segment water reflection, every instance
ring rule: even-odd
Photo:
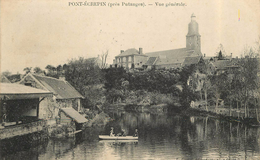
[[[143,113],[110,111],[108,113],[113,120],[103,127],[99,127],[88,129],[84,132],[71,139],[57,140],[52,139],[43,144],[24,150],[8,153],[4,150],[0,148],[0,159],[86,159],[178,159],[176,158],[192,159],[260,159],[260,129],[246,126],[238,123],[231,123],[207,117],[190,117],[182,115],[177,115]],[[112,125],[116,133],[125,128],[128,135],[133,135],[135,128],[139,129],[139,138],[138,142],[124,141],[98,141],[98,134],[108,134]]]

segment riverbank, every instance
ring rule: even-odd
[[[166,114],[136,113],[124,111],[116,111],[114,112],[106,113],[115,119],[104,127],[89,127],[81,133],[76,135],[75,138],[54,139],[50,138],[37,146],[27,145],[29,139],[20,139],[20,144],[16,138],[10,147],[0,142],[0,154],[0,159],[26,159],[47,159],[51,160],[60,159],[148,159],[234,159],[244,159],[245,156],[249,159],[260,159],[256,156],[260,155],[259,146],[260,128],[252,127],[248,127],[244,125],[236,124],[232,124],[228,122],[200,116],[192,118],[178,114],[172,115]],[[129,131],[127,135],[132,135],[135,129],[138,128],[139,136],[138,143],[124,142],[114,142],[100,141],[98,135],[105,134],[109,134],[110,126],[114,126],[115,132],[120,131],[121,127]],[[12,147],[17,148],[17,150],[13,149]]]
[[[141,104],[133,105],[135,104],[130,104],[120,103],[122,104],[111,105],[108,107],[106,107],[106,110],[113,110],[126,111],[143,112],[157,113],[160,112],[167,112],[170,105],[163,103],[155,105],[145,104]]]
[[[91,119],[89,119],[89,121],[83,125],[83,129],[90,127],[100,126],[104,126],[109,122],[113,120],[106,114],[107,113],[102,112],[96,115]]]
[[[181,113],[188,116],[196,115],[199,116],[209,116],[213,118],[216,118],[222,120],[233,122],[242,123],[246,125],[249,125],[255,127],[260,127],[260,123],[256,118],[248,117],[250,118],[239,117],[229,116],[220,114],[215,112],[209,111],[203,110],[205,109],[193,108],[189,108],[187,109],[182,111]]]
[[[157,113],[164,112],[175,113],[179,113],[183,115],[191,116],[195,116],[210,117],[226,121],[241,123],[255,127],[260,127],[260,122],[254,117],[248,117],[246,118],[242,116],[232,116],[226,115],[219,111],[221,108],[217,112],[213,110],[207,111],[205,108],[201,107],[202,108],[195,107],[197,108],[185,107],[182,106],[178,103],[177,103],[173,105],[164,104],[152,105],[147,104],[143,105],[128,105],[124,104],[112,107],[112,108],[116,108],[116,107],[122,110],[131,111],[142,112]]]

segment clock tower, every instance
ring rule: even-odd
[[[188,34],[186,36],[186,48],[190,50],[194,50],[198,52],[201,52],[201,36],[198,31],[199,29],[198,24],[195,19],[196,19],[196,17],[193,13],[191,16],[191,21],[188,26]]]

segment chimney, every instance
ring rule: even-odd
[[[120,53],[123,53],[124,51],[125,50],[121,50]]]
[[[205,52],[204,54],[204,58],[206,56]]]
[[[139,54],[143,54],[143,49],[141,48],[139,48]]]
[[[231,54],[231,59],[232,57],[232,52]]]

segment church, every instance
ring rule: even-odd
[[[125,51],[121,50],[120,54],[115,57],[113,64],[114,67],[123,67],[127,69],[134,69],[132,68],[141,69],[149,69],[153,68],[158,69],[164,68],[168,69],[173,68],[180,68],[186,65],[196,64],[200,62],[202,60],[201,45],[201,36],[199,33],[199,26],[197,22],[196,21],[196,17],[193,13],[191,16],[191,21],[188,25],[188,32],[186,36],[186,47],[182,48],[152,52],[144,53],[142,48],[137,49],[133,48],[126,50]]]

